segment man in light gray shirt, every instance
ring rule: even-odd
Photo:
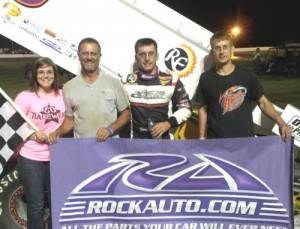
[[[97,40],[90,38],[85,38],[79,43],[78,50],[78,54],[81,65],[81,73],[77,76],[65,84],[63,90],[66,107],[66,118],[62,125],[55,131],[49,135],[48,142],[51,144],[55,143],[58,137],[67,133],[73,129],[74,137],[95,137],[97,141],[104,141],[109,137],[114,136],[119,137],[116,133],[119,130],[131,120],[131,112],[129,108],[129,102],[122,84],[121,84],[120,80],[110,76],[101,70],[100,71],[99,65],[101,57],[101,47]]]

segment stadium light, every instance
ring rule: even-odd
[[[239,26],[234,26],[231,30],[232,35],[235,37],[239,36],[241,32],[241,30]]]

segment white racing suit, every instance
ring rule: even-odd
[[[191,115],[191,103],[188,95],[185,90],[183,85],[178,76],[173,75],[162,72],[159,71],[155,76],[148,77],[140,72],[136,72],[125,77],[123,77],[122,82],[128,94],[132,113],[132,121],[131,125],[133,138],[146,138],[151,139],[152,137],[150,132],[147,127],[148,118],[151,118],[155,123],[167,121],[171,124],[171,127],[175,127],[188,119]],[[162,137],[164,139],[170,139],[169,132],[165,132]]]

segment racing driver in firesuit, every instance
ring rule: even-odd
[[[178,76],[166,73],[159,70],[156,63],[159,57],[157,45],[156,41],[151,38],[144,38],[137,40],[135,46],[135,58],[138,69],[134,73],[122,78],[123,84],[128,94],[132,113],[131,133],[133,138],[154,139],[160,138],[165,139],[171,139],[170,128],[175,127],[185,121],[190,117],[192,112],[190,99],[186,92],[183,84],[180,80]],[[149,129],[149,123],[150,121],[154,123],[153,128]]]

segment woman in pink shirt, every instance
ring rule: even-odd
[[[15,102],[27,116],[39,129],[28,138],[19,150],[18,167],[19,172],[26,196],[27,204],[27,209],[28,229],[39,229],[45,228],[44,221],[44,213],[45,193],[47,193],[49,205],[49,209],[51,209],[50,174],[50,156],[49,145],[46,141],[47,135],[57,129],[61,124],[65,117],[65,107],[61,89],[59,89],[57,68],[53,61],[46,57],[41,57],[33,64],[32,76],[30,80],[30,89],[23,91],[17,95]],[[51,228],[51,216],[48,228]]]

